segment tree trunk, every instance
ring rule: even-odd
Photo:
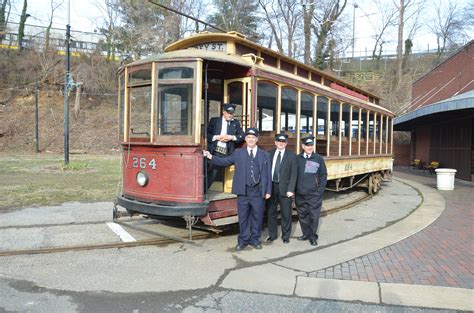
[[[400,0],[399,15],[398,37],[397,52],[397,67],[396,72],[397,82],[397,86],[400,86],[402,82],[403,66],[403,46],[404,42],[403,40],[404,18],[405,4],[405,0]]]
[[[22,12],[19,25],[18,34],[18,46],[21,51],[23,48],[23,44],[24,32],[25,24],[27,16],[26,12],[27,8],[27,0],[24,0],[24,3]]]
[[[4,31],[6,24],[5,17],[5,13],[7,2],[9,0],[3,0],[0,9],[0,31]]]
[[[310,5],[309,3],[309,8],[307,8],[307,5],[303,5],[303,11],[304,33],[304,62],[307,66],[311,64],[311,41],[312,15],[313,17],[315,6],[314,8],[314,3],[313,1]]]

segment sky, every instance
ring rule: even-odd
[[[374,45],[374,36],[376,32],[377,23],[380,19],[381,13],[374,4],[374,0],[349,0],[345,11],[348,16],[348,20],[352,21],[355,26],[354,54],[357,56],[368,54],[370,55]],[[97,21],[101,18],[102,14],[98,8],[98,4],[103,3],[103,0],[70,0],[71,16],[71,30],[75,30],[87,32],[93,32],[97,27]],[[422,17],[424,20],[422,28],[418,30],[414,39],[413,52],[425,51],[429,48],[436,49],[436,38],[432,35],[427,27],[430,24],[436,19],[435,3],[439,1],[446,3],[450,0],[428,0],[428,6],[424,9]],[[27,19],[27,24],[40,25],[46,26],[48,24],[50,12],[50,0],[29,0],[27,13],[32,16]],[[68,0],[64,0],[63,5],[55,11],[53,23],[53,27],[65,29],[67,22],[67,6]],[[387,53],[395,52],[397,40],[397,29],[393,28],[387,40],[384,49]],[[11,13],[10,20],[18,22],[22,7],[23,0],[11,0],[14,5]],[[462,6],[473,0],[457,0]],[[350,56],[353,48],[349,47],[346,51],[346,56]],[[383,0],[387,2],[387,8],[391,5],[393,0]],[[469,34],[471,41],[474,37],[474,29]],[[355,18],[353,22],[352,17],[355,12]],[[62,0],[55,0],[56,3]],[[358,7],[354,9],[354,4]],[[350,29],[349,33],[353,33]]]

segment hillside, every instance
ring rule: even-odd
[[[81,109],[77,120],[73,113],[74,97],[72,97],[70,115],[70,153],[115,154],[119,153],[116,97],[99,98],[81,97]],[[35,95],[20,96],[15,97],[8,105],[0,105],[0,153],[11,155],[35,153],[36,146],[35,141]],[[62,94],[58,91],[39,92],[39,152],[59,154],[63,153],[64,141],[64,104]]]

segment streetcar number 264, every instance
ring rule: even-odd
[[[147,166],[148,165],[151,169],[156,170],[156,163],[155,159],[152,159],[148,162],[146,158],[143,158],[133,157],[133,161],[132,165],[134,168],[138,168],[145,169]]]

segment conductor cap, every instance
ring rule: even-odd
[[[223,109],[227,112],[233,114],[235,111],[236,105],[232,103],[226,103],[225,105],[224,103]]]
[[[302,143],[305,145],[309,146],[314,145],[315,139],[314,141],[315,137],[311,136],[307,137],[306,137],[302,139]]]

